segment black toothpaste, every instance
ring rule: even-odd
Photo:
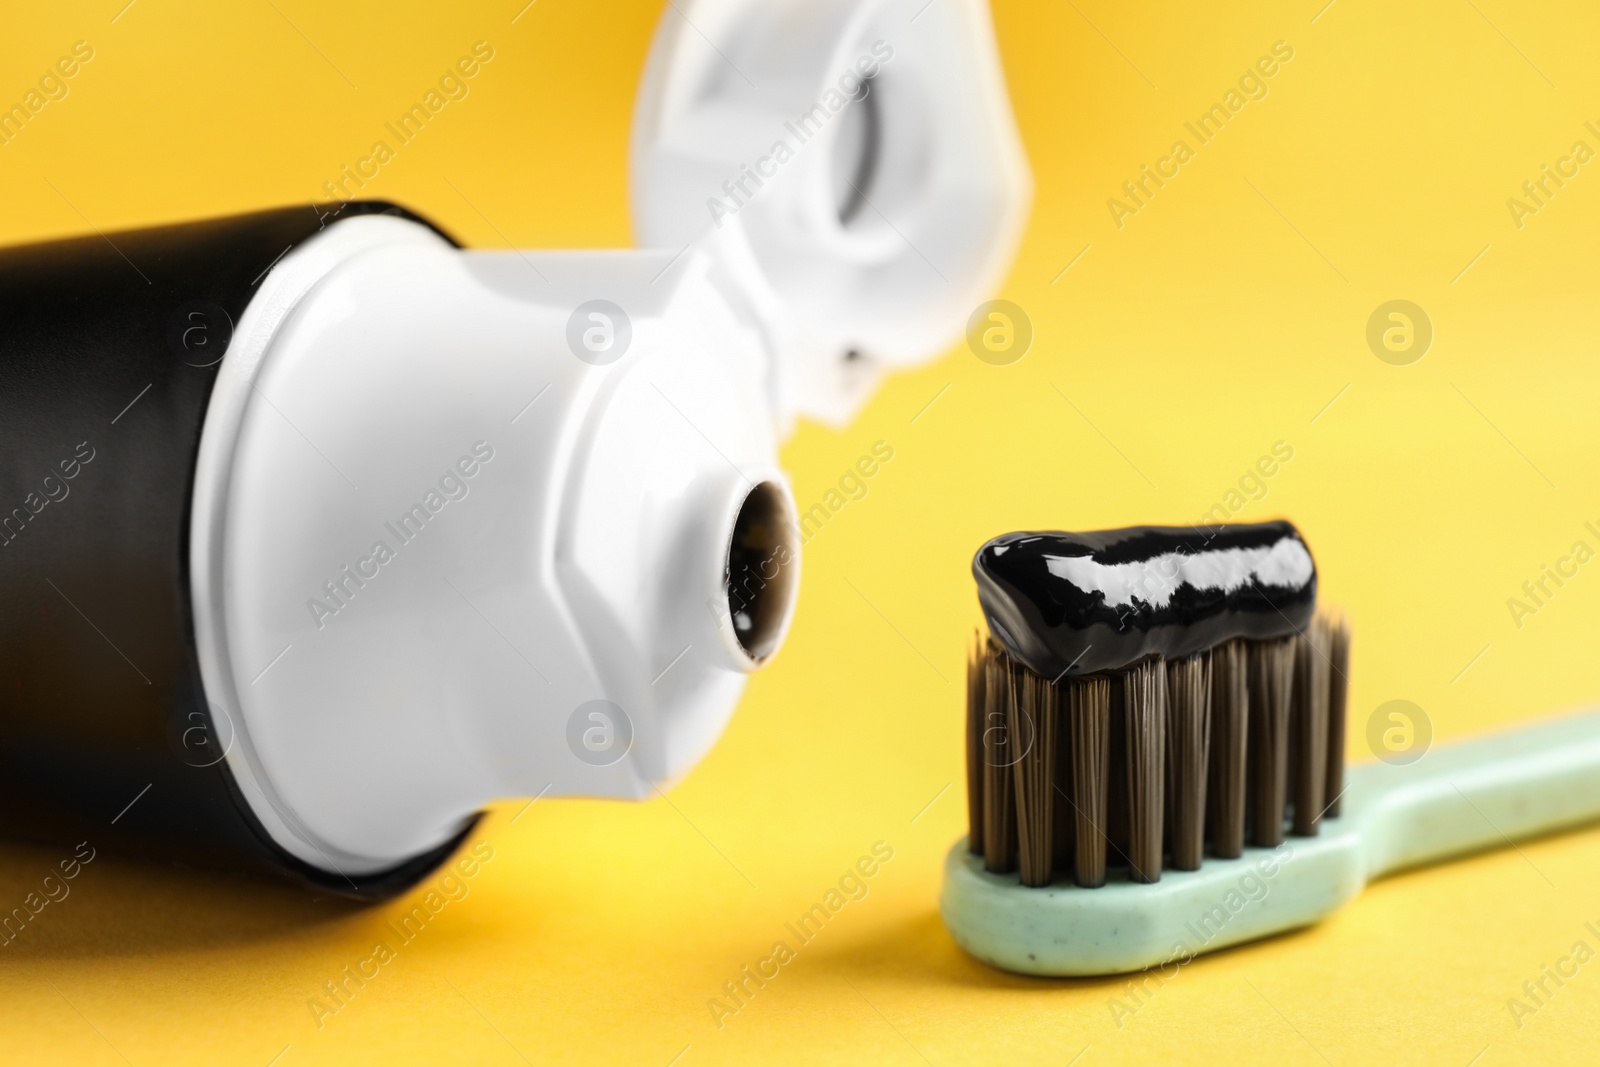
[[[1266,639],[1290,636],[1306,629],[1316,606],[1316,570],[1310,553],[1295,527],[1284,521],[1202,527],[1134,527],[1082,533],[1014,532],[990,540],[976,553],[972,568],[992,637],[1012,656],[1046,679],[1122,669],[1148,655],[1182,658],[1234,638]]]

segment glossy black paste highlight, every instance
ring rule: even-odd
[[[1018,532],[997,537],[980,548],[972,562],[980,599],[993,638],[1012,656],[1037,673],[1051,679],[1121,669],[1153,653],[1169,658],[1187,656],[1233,638],[1267,639],[1300,633],[1312,619],[1316,597],[1316,570],[1299,532],[1287,521],[1197,527],[1133,527],[1084,533]]]
[[[225,764],[198,667],[190,605],[188,528],[197,454],[206,410],[228,340],[273,265],[294,247],[341,218],[374,213],[409,215],[385,203],[352,202],[336,209],[302,206],[228,218],[0,249],[0,586],[0,835],[68,846],[84,840],[97,849],[211,868],[285,876],[327,891],[363,898],[386,897],[411,886],[445,860],[465,835],[385,872],[348,877],[308,866],[275,844],[245,802]]]

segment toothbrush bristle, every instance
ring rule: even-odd
[[[1066,704],[1069,729],[1064,731],[1070,750],[1070,795],[1074,818],[1073,878],[1077,885],[1091,889],[1103,885],[1106,879],[1107,839],[1106,833],[1110,759],[1109,748],[1111,696],[1110,678],[1099,676],[1069,680],[1066,684]]]
[[[1206,653],[1167,662],[1168,739],[1167,782],[1168,823],[1171,845],[1171,866],[1178,870],[1196,870],[1203,857],[1206,806],[1206,777],[1212,722],[1211,683],[1211,656]]]
[[[982,753],[982,841],[986,870],[1004,872],[1014,869],[1016,857],[1016,821],[1012,766],[1015,761],[1007,727],[1011,698],[1011,663],[999,655],[991,642],[984,666],[984,697],[979,730],[979,742]]]
[[[1212,854],[1220,858],[1237,858],[1243,853],[1245,828],[1249,711],[1248,648],[1243,640],[1230,640],[1212,651],[1212,703],[1213,735],[1207,794],[1209,807]]]
[[[1166,729],[1167,724],[1166,671],[1163,661],[1156,657],[1135,665],[1124,677],[1125,739],[1128,827],[1127,855],[1131,880],[1152,884],[1160,879],[1164,841]]]
[[[1069,879],[1085,889],[1103,886],[1111,868],[1125,869],[1130,882],[1157,882],[1165,865],[1183,871],[1200,869],[1206,856],[1236,859],[1246,845],[1275,847],[1286,835],[1315,836],[1323,818],[1337,817],[1342,782],[1350,630],[1341,616],[1318,615],[1299,635],[1261,640],[1235,639],[1175,660],[1150,655],[1123,669],[1047,679],[1012,657],[998,642],[979,634],[969,653],[967,726],[970,848],[992,873],[1018,872],[1022,885],[1037,887]]]
[[[967,721],[966,756],[968,811],[969,825],[968,848],[974,855],[983,855],[983,802],[984,778],[982,753],[987,656],[983,636],[974,630],[973,640],[968,650],[967,665]]]
[[[1022,884],[1030,886],[1049,885],[1053,870],[1053,801],[1058,711],[1058,691],[1045,680],[1020,666],[1010,671],[1013,687],[1007,727],[1011,736],[1018,739],[1022,750],[1013,767],[1017,804],[1018,865]]]
[[[1329,652],[1328,745],[1326,752],[1325,792],[1327,798],[1323,817],[1336,819],[1340,814],[1344,785],[1344,762],[1347,713],[1350,631],[1346,618],[1336,612],[1327,619],[1330,630]]]
[[[1296,640],[1290,730],[1290,792],[1293,810],[1292,832],[1297,836],[1316,836],[1326,803],[1325,787],[1327,766],[1329,674],[1329,625],[1319,616]]]
[[[1295,638],[1251,642],[1249,660],[1250,682],[1247,760],[1248,764],[1250,842],[1256,847],[1274,847],[1282,843],[1284,834],[1283,817],[1287,795],[1288,743],[1289,712],[1294,664]]]

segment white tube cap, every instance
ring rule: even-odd
[[[702,240],[725,262],[762,322],[779,361],[779,411],[784,421],[797,413],[840,424],[857,410],[886,370],[926,362],[959,337],[973,308],[989,297],[1015,254],[1031,195],[1031,180],[1008,102],[985,0],[678,0],[662,17],[636,108],[631,159],[632,205],[639,244],[674,249]]]

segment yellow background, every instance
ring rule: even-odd
[[[1591,5],[1493,0],[1161,5],[1085,0],[995,0],[1000,46],[1038,191],[1026,240],[1003,294],[1029,311],[1038,336],[1021,363],[988,367],[963,349],[890,383],[846,432],[804,427],[783,451],[803,507],[817,500],[879,439],[896,456],[808,545],[801,604],[787,649],[756,679],[721,744],[667,800],[636,805],[553,801],[506,804],[482,824],[495,857],[425,932],[320,1029],[307,1003],[409,903],[357,911],[280,890],[101,858],[0,957],[0,1058],[17,1062],[311,1064],[378,1062],[705,1064],[1299,1062],[1589,1062],[1600,1012],[1600,964],[1591,964],[1518,1030],[1505,1003],[1600,918],[1600,833],[1582,832],[1386,880],[1317,928],[1196,961],[1118,1029],[1107,1006],[1121,980],[1031,981],[987,970],[954,947],[935,912],[941,857],[964,826],[960,745],[962,648],[976,616],[968,560],[984,538],[1013,529],[1195,521],[1280,439],[1295,453],[1241,518],[1292,517],[1316,550],[1326,598],[1347,606],[1356,630],[1350,757],[1369,758],[1362,726],[1382,701],[1414,700],[1446,741],[1591,703],[1600,573],[1582,572],[1519,630],[1505,602],[1600,520],[1595,345],[1600,163],[1591,163],[1519,230],[1505,202],[1600,121],[1599,21]],[[409,205],[476,246],[627,245],[625,138],[658,0],[545,0],[496,3],[323,5],[300,0],[11,5],[0,40],[0,101],[19,96],[79,38],[96,56],[0,156],[1,238],[20,241],[307,201],[480,38],[497,56],[366,192]],[[869,890],[719,1031],[706,1003],[878,840],[896,850]],[[1296,50],[1269,87],[1120,231],[1105,204],[1279,39]],[[1437,329],[1427,358],[1407,368],[1380,363],[1363,340],[1368,314],[1393,297],[1420,303]],[[56,857],[47,850],[0,848],[0,901],[22,897]]]

